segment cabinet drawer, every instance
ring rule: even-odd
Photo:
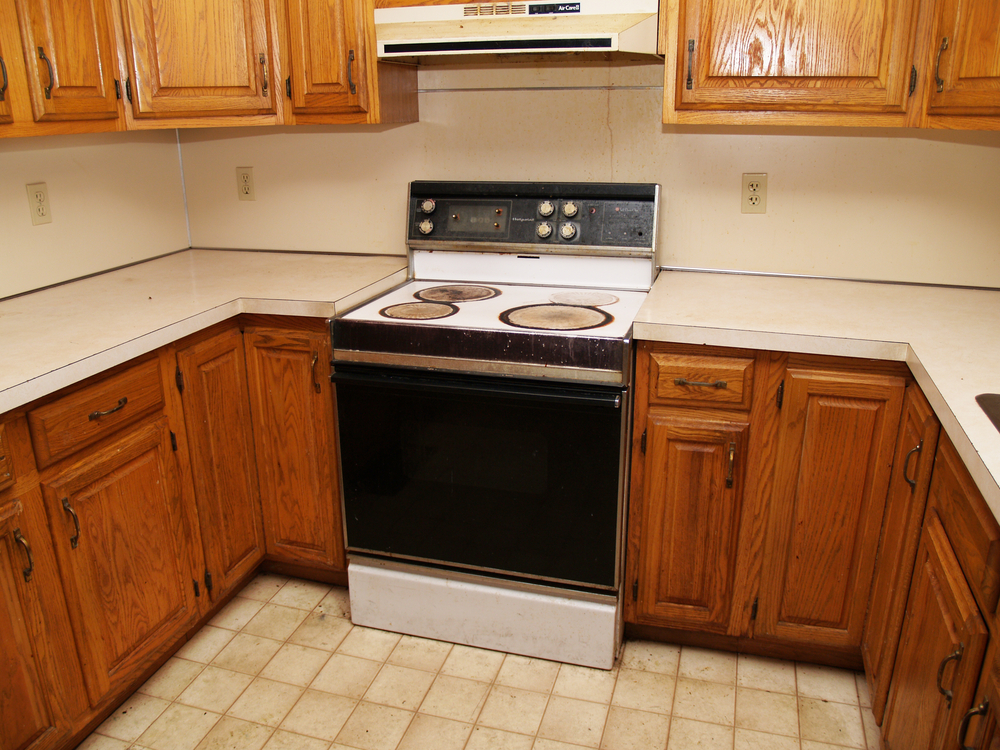
[[[28,417],[38,467],[43,468],[135,421],[163,403],[163,398],[158,360],[149,360],[65,396],[29,412]]]
[[[650,401],[656,403],[692,402],[704,405],[746,409],[750,407],[754,359],[750,358],[702,355],[687,355],[660,353],[653,351],[650,357]]]
[[[944,435],[940,441],[934,466],[927,508],[935,510],[945,529],[963,572],[980,606],[987,615],[995,612],[1000,595],[1000,527],[949,439]]]

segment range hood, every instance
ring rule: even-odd
[[[419,0],[382,0],[376,3],[375,22],[379,58],[498,53],[594,52],[620,52],[656,55],[658,0],[582,0],[568,3],[538,2],[455,3],[448,0],[409,5]]]

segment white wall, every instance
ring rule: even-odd
[[[176,130],[164,131],[0,139],[0,298],[189,247]],[[46,182],[53,220],[50,224],[34,226],[31,221],[25,184]]]
[[[394,127],[326,127],[181,131],[194,246],[403,253],[406,182],[412,179],[597,180],[659,182],[663,189],[659,261],[660,265],[1000,287],[1000,194],[993,185],[1000,174],[1000,133],[946,133],[881,129],[828,129],[693,128],[661,125],[662,65],[544,65],[420,70],[420,123]],[[768,213],[762,216],[739,213],[741,173],[768,172]],[[257,201],[237,202],[234,168],[254,166]]]

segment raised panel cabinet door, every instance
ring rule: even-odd
[[[111,14],[106,0],[16,0],[23,50],[33,114],[35,121],[83,120],[88,119],[117,119],[119,114],[115,83],[117,72],[117,56],[111,30]]]
[[[366,112],[369,108],[369,94],[366,82],[366,52],[362,3],[358,0],[288,0],[287,7],[290,47],[291,75],[290,87],[293,113],[308,114]]]
[[[178,351],[177,360],[184,387],[181,394],[206,564],[205,583],[214,601],[223,596],[259,563],[264,554],[264,535],[257,481],[249,398],[242,334],[235,327]]]
[[[916,0],[777,0],[765,3],[758,0],[681,0],[675,66],[666,67],[676,75],[666,91],[676,91],[674,105],[677,110],[755,110],[850,113],[901,113],[906,110],[916,21]]]
[[[1000,115],[1000,4],[994,0],[941,0],[938,7],[935,30],[932,40],[933,59],[927,62],[933,67],[927,110],[929,114],[976,115]]]
[[[883,527],[862,642],[862,656],[871,696],[872,710],[878,723],[882,721],[905,609],[908,591],[925,510],[940,427],[931,407],[915,383],[907,387],[884,518]]]
[[[254,327],[247,328],[244,335],[267,554],[270,559],[293,564],[311,564],[338,571],[346,569],[336,463],[334,407],[329,373],[330,351],[328,337],[322,333]]]
[[[640,524],[636,622],[725,634],[729,627],[735,576],[736,555],[749,428],[748,423],[680,415],[653,410],[647,415],[644,490],[641,516],[632,522]]]
[[[903,378],[887,375],[789,368],[785,374],[783,402],[780,414],[773,492],[770,501],[755,637],[836,649],[856,654],[860,645],[896,440],[905,384]]]
[[[141,422],[116,440],[85,455],[42,485],[74,634],[83,665],[90,698],[95,705],[107,694],[132,683],[149,663],[176,642],[197,617],[193,579],[185,547],[185,507],[166,417]]]
[[[0,35],[0,124],[7,124],[13,121],[12,109],[10,99],[11,93],[10,89],[11,73],[8,69],[7,64],[9,56],[5,49],[3,42],[2,35]]]
[[[197,3],[162,0],[122,0],[123,20],[128,36],[128,58],[134,80],[133,112],[136,118],[166,118],[180,116],[242,115],[274,113],[278,87],[273,79],[272,48],[267,21],[269,0],[205,0]]]
[[[945,532],[936,515],[929,511],[920,543],[882,729],[883,745],[891,750],[926,750],[957,747],[958,728],[964,715],[972,705],[988,639],[988,633]]]

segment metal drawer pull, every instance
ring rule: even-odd
[[[920,443],[908,452],[904,462],[903,476],[905,480],[911,487],[911,492],[915,490],[917,482],[909,477],[908,469],[910,460],[913,455],[922,451],[923,441],[922,439]]]
[[[70,538],[71,548],[76,549],[79,543],[80,529],[80,522],[77,514],[70,504],[68,497],[62,499],[62,505],[65,511],[71,515],[75,526],[75,534]]]
[[[347,74],[350,94],[356,94],[356,86],[353,81],[352,72],[353,63],[355,59],[355,50],[349,50]]]
[[[0,86],[0,101],[4,101],[6,92],[8,87],[8,79],[6,67],[2,57],[0,57],[0,73],[2,73],[2,86]]]
[[[90,413],[88,419],[91,421],[95,420],[101,417],[109,415],[122,409],[126,405],[128,400],[127,397],[122,397],[118,402],[116,406],[104,411],[97,411]]]
[[[734,441],[729,444],[728,463],[728,469],[726,481],[726,488],[733,488],[735,453],[736,445]]]
[[[32,550],[28,542],[21,533],[19,528],[14,530],[13,535],[15,541],[23,546],[26,552],[28,560],[28,567],[23,569],[23,574],[25,582],[30,582],[32,576],[34,565]]]
[[[974,716],[986,714],[990,706],[988,697],[984,697],[983,701],[979,706],[971,708],[963,717],[958,732],[958,739],[960,747],[964,750],[976,750],[976,748],[965,745],[964,739],[967,732],[969,723]]]
[[[686,90],[693,90],[693,79],[692,75],[693,59],[695,44],[695,39],[688,39],[688,72],[686,82]]]
[[[315,368],[318,361],[318,353],[313,353],[313,356],[311,364],[311,369],[313,382],[313,386],[316,393],[321,393],[321,385],[316,377],[316,373]]]
[[[719,380],[712,382],[706,382],[690,381],[684,378],[676,378],[674,381],[675,385],[682,386],[712,387],[718,389],[727,389],[727,382]]]
[[[951,661],[960,661],[964,650],[964,643],[960,643],[954,652],[943,658],[939,666],[937,677],[937,687],[941,695],[946,698],[947,706],[950,709],[953,697],[953,690],[945,690],[942,685],[942,681],[947,663]]]
[[[942,54],[949,46],[949,37],[944,37],[943,39],[937,55],[935,71],[935,79],[937,86],[937,92],[944,92],[944,81],[940,76],[940,65]]]
[[[263,73],[262,96],[267,96],[269,87],[268,80],[266,58],[265,54],[261,53],[259,56],[259,62],[262,68]]]
[[[40,59],[46,62],[48,69],[49,81],[49,85],[45,88],[44,93],[46,99],[51,99],[51,91],[55,82],[54,68],[50,59],[46,57],[43,47],[39,46],[38,51]]]

